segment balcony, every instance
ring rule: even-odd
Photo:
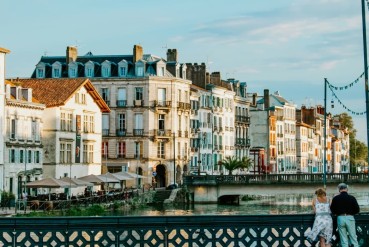
[[[109,136],[109,129],[102,129],[102,136]]]
[[[189,137],[189,133],[186,129],[186,131],[184,131],[185,138],[188,138]]]
[[[117,107],[126,107],[127,105],[127,100],[117,100],[116,103]]]
[[[126,154],[124,153],[120,153],[122,154],[118,154],[117,157],[118,158],[126,158]]]
[[[144,134],[144,129],[133,129],[133,135],[136,136],[143,136]]]
[[[236,123],[243,124],[250,124],[250,117],[246,116],[236,115]]]
[[[167,139],[171,138],[172,134],[172,131],[170,130],[158,129],[154,129],[153,131],[154,139]]]
[[[151,101],[151,106],[155,108],[155,111],[163,110],[167,112],[171,109],[172,105],[172,101],[167,101],[153,100],[155,101]]]
[[[137,107],[142,107],[144,103],[144,101],[142,100],[134,100],[133,103],[134,106]]]
[[[182,131],[180,129],[178,132],[178,137],[182,137]]]
[[[177,102],[177,106],[178,110],[186,111],[190,111],[191,109],[191,105],[188,103],[181,102]]]
[[[164,159],[165,159],[165,154],[159,154],[158,153],[157,158]]]
[[[116,132],[116,136],[121,137],[126,136],[127,132],[126,134],[126,129],[117,129]]]
[[[250,139],[248,138],[236,138],[236,145],[242,147],[250,147]]]

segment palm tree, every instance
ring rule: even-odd
[[[243,162],[243,167],[241,168],[244,168],[248,170],[253,166],[253,159],[249,157],[245,156],[241,159],[242,164]]]
[[[252,164],[252,160],[251,159],[247,157],[243,157],[242,159],[238,159],[237,157],[231,156],[230,157],[226,157],[225,159],[221,161],[221,165],[230,172],[229,173],[228,175],[232,175],[233,170],[239,169],[240,168],[244,168],[248,169]]]

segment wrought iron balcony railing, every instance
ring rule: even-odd
[[[126,107],[127,105],[127,100],[117,100],[116,103],[117,107]]]
[[[126,129],[117,129],[116,132],[116,136],[121,137],[126,136],[127,132],[126,133]]]
[[[144,134],[144,129],[133,129],[133,135],[136,136],[143,136]]]

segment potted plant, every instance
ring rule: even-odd
[[[15,195],[13,193],[5,191],[2,191],[1,194],[1,207],[14,207],[15,205]]]

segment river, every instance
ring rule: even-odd
[[[187,215],[254,215],[277,214],[309,214],[313,213],[311,204],[313,195],[297,194],[292,195],[283,195],[262,197],[254,198],[253,200],[245,201],[240,201],[240,205],[228,205],[206,204],[183,205],[177,206],[149,206],[137,209],[123,210],[116,213],[116,215],[122,215],[129,216],[127,215],[146,216],[164,216]],[[356,198],[360,206],[361,212],[369,213],[369,193],[356,193],[358,194],[353,194]]]

